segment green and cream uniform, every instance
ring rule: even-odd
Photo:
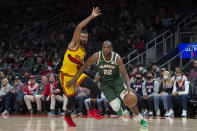
[[[116,61],[118,54],[114,52],[111,53],[111,60],[108,61],[105,59],[102,51],[100,51],[99,54],[99,59],[97,63],[97,67],[99,75],[100,77],[101,75],[100,84],[101,90],[102,90],[105,96],[113,110],[117,112],[119,114],[117,115],[122,115],[122,110],[120,105],[120,101],[118,97],[119,97],[121,93],[125,90],[124,82],[120,74],[119,69],[119,68]]]
[[[99,54],[99,59],[97,63],[97,65],[99,76],[102,78],[98,81],[100,82],[100,87],[105,96],[109,103],[109,104],[114,111],[117,112],[118,115],[121,116],[123,115],[123,110],[122,110],[120,101],[119,97],[119,95],[121,99],[124,99],[125,94],[126,96],[126,91],[124,91],[126,88],[122,76],[119,71],[119,68],[116,61],[117,59],[118,54],[114,52],[111,52],[111,60],[108,61],[105,59],[102,51],[100,51]],[[142,127],[148,127],[148,125],[141,115],[140,113],[135,117],[139,120],[141,128]]]

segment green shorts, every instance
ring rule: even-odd
[[[124,84],[122,80],[117,80],[112,83],[113,84],[108,85],[104,83],[100,83],[101,89],[105,96],[108,102],[110,102],[119,97],[121,93],[125,90],[125,88]]]

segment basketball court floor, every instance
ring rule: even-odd
[[[196,131],[197,129],[197,119],[177,118],[154,117],[152,117],[146,118],[146,119],[149,125],[148,129],[139,128],[138,121],[132,118],[123,118],[125,119],[115,117],[105,118],[102,120],[96,120],[92,118],[89,118],[86,116],[79,117],[75,116],[74,119],[75,123],[76,121],[77,127],[75,128],[69,128],[65,122],[63,116],[56,116],[52,117],[41,115],[43,116],[36,116],[36,115],[32,117],[27,115],[23,115],[13,116],[9,115],[11,116],[0,116],[0,131]]]

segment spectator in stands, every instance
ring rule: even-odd
[[[41,103],[38,101],[36,101],[35,97],[37,94],[38,86],[39,86],[37,82],[36,84],[36,81],[35,76],[31,75],[30,78],[29,82],[28,80],[28,84],[27,86],[24,90],[24,95],[25,93],[24,100],[29,111],[29,114],[32,115],[33,115],[33,111],[32,107],[31,102],[36,102],[37,106],[37,112],[40,113],[41,113]]]
[[[133,67],[131,75],[130,84],[136,80],[134,76],[135,76],[135,75],[138,70],[139,69],[135,66],[136,67]]]
[[[160,74],[159,77],[156,78],[157,82],[158,80],[159,86],[160,88],[160,85],[163,80],[163,72],[167,70],[165,68],[161,68],[160,70]]]
[[[144,98],[142,102],[141,103],[143,110],[143,111],[145,115],[151,115],[149,116],[153,115],[154,105],[154,96],[158,94],[159,88],[159,84],[155,79],[154,81],[154,76],[153,72],[149,72],[149,70],[146,74],[146,80],[143,85],[142,90],[143,94],[143,98]],[[147,108],[148,110],[148,111],[146,110]]]
[[[14,105],[15,110],[18,110],[19,105],[17,104],[23,100],[23,95],[22,91],[23,91],[25,87],[23,83],[22,84],[19,76],[15,76],[14,82],[14,86],[13,86],[11,91],[9,91],[5,94],[6,95],[2,97],[2,99],[5,103],[5,109],[3,113],[2,114],[4,115],[9,114],[9,109],[11,106],[11,101]]]
[[[5,61],[4,58],[0,58],[0,70],[5,71],[8,65]]]
[[[46,107],[47,109],[47,104],[45,102],[45,98],[43,94],[46,87],[48,81],[48,77],[46,76],[42,76],[41,81],[41,82],[38,87],[37,91],[37,95],[35,95],[36,103],[37,101],[38,105],[41,105],[43,101],[44,113],[48,112],[47,111]],[[37,114],[41,114],[41,110],[38,110]]]
[[[2,81],[2,80],[5,76],[4,72],[2,71],[0,71],[0,81]]]
[[[54,89],[52,94],[51,97],[51,103],[50,110],[52,111],[47,114],[50,115],[54,115],[55,113],[55,111],[56,101],[64,103],[63,104],[63,105],[62,109],[64,113],[66,111],[66,107],[68,102],[68,98],[64,95],[64,91],[61,85],[60,81],[59,81],[56,88]],[[57,81],[53,82],[56,83],[56,82]],[[50,75],[49,78],[50,80]]]
[[[142,73],[143,76],[147,71],[145,68],[146,67],[142,64],[139,64],[138,66],[138,70],[141,74]]]
[[[190,70],[190,79],[193,80],[197,78],[197,59],[193,61],[193,69]]]
[[[136,30],[136,32],[140,34],[144,33],[144,26],[140,19],[137,19],[136,22],[135,26]]]
[[[44,91],[44,95],[43,93],[44,97],[45,95],[46,101],[51,103],[50,106],[50,112],[48,112],[48,115],[54,115],[55,113],[55,104],[56,100],[54,103],[54,97],[53,92],[54,94],[56,87],[57,89],[58,81],[55,80],[55,77],[53,73],[50,73],[49,78],[49,82],[46,86],[46,87]],[[52,96],[53,94],[53,98],[52,100]]]
[[[143,43],[139,36],[136,36],[135,41],[134,45],[133,43],[133,48],[137,49],[140,53],[143,53],[144,51]]]
[[[22,107],[23,107],[24,99],[24,95],[23,91],[25,87],[25,86],[21,81],[21,80],[20,76],[15,76],[13,88],[15,88],[15,91],[17,88],[16,98],[14,107],[14,111],[13,114],[18,114],[19,112],[19,108]]]
[[[33,66],[32,69],[32,74],[35,75],[39,75],[43,70],[44,72],[44,67],[45,67],[43,63],[42,65],[42,57],[37,57],[36,62]]]
[[[21,80],[23,82],[21,83],[27,84],[29,80],[30,75],[28,71],[24,71],[23,75],[24,75]]]
[[[168,18],[168,15],[165,15],[164,18],[163,16],[161,20],[163,27],[170,27],[168,26],[172,25],[172,19]]]
[[[76,89],[76,96],[75,97],[78,107],[76,110],[79,115],[81,115],[83,110],[83,107],[85,99],[87,99],[90,94],[90,90],[86,88],[79,87],[77,88]]]
[[[172,77],[172,80],[175,81],[176,79],[176,73],[178,72],[182,72],[182,67],[178,66],[177,66],[175,68],[175,76]],[[183,74],[183,79],[187,81],[187,77]]]
[[[54,59],[53,57],[52,62],[53,64],[52,69],[55,73],[59,73],[58,65],[59,65],[61,60],[58,53],[54,53]]]
[[[160,99],[162,100],[164,107],[164,109],[167,115],[168,111],[168,103],[167,98],[168,100],[168,95],[172,93],[173,85],[173,81],[172,81],[170,73],[168,71],[164,71],[163,74],[163,78],[161,82],[158,94],[154,96],[154,108],[156,112],[157,117],[158,116],[160,115],[159,103]]]
[[[153,62],[151,66],[152,70],[152,71],[154,75],[153,74],[154,79],[158,78],[160,76],[160,72],[158,66],[156,62],[154,62],[154,64]]]
[[[187,104],[189,97],[188,95],[189,91],[189,83],[188,81],[183,79],[183,73],[179,71],[177,72],[176,73],[176,79],[174,83],[173,88],[172,94],[169,94],[168,99],[168,105],[170,110],[168,114],[165,115],[168,116],[174,116],[174,113],[173,108],[175,104],[175,103],[172,102],[175,101],[181,101],[182,105],[182,117],[186,117],[187,115]]]
[[[137,106],[138,104],[138,109],[141,110],[142,109],[141,104],[141,103],[143,100],[142,85],[143,87],[144,82],[143,78],[143,74],[139,72],[136,72],[135,77],[136,80],[135,81],[131,83],[131,87],[135,92],[135,93],[138,98],[138,102]]]
[[[1,82],[0,95],[0,114],[2,112],[4,104],[4,101],[2,101],[3,95],[4,97],[6,93],[7,94],[8,91],[11,91],[11,85],[10,87],[9,82],[7,78],[3,78]]]
[[[101,97],[97,99],[98,107],[98,111],[99,109],[100,114],[104,115],[104,111],[106,115],[107,114],[108,114],[110,110],[110,107],[106,98],[103,92],[101,93]],[[104,106],[104,110],[103,108]]]

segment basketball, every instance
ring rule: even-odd
[[[130,107],[134,107],[137,103],[137,98],[135,94],[133,93],[127,93],[124,98],[124,102],[126,106]]]

